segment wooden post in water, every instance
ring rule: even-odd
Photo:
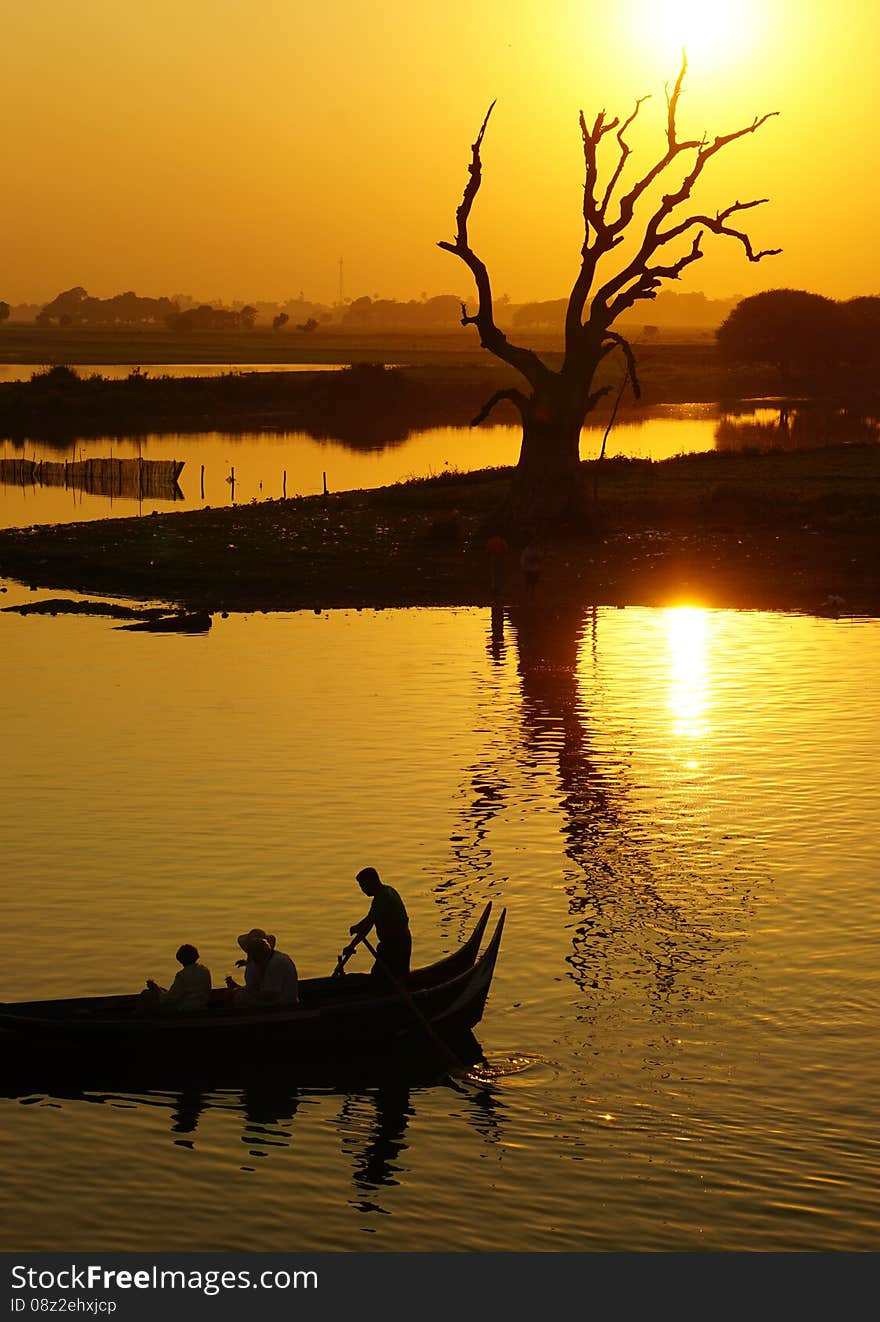
[[[282,493],[283,498],[286,498],[286,470],[283,470],[283,474]]]
[[[328,494],[327,479],[326,471],[322,473],[323,483],[323,495],[326,497]]]
[[[201,499],[204,500],[204,486],[205,466],[203,463],[201,466],[200,481],[200,491]]]

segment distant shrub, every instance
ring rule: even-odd
[[[41,372],[33,373],[30,380],[33,387],[39,389],[61,390],[74,388],[82,384],[81,379],[74,369],[66,365],[55,365]]]
[[[762,292],[745,299],[734,308],[717,332],[717,342],[722,355],[729,362],[762,362],[776,364],[785,382],[824,370],[839,360],[843,353],[842,335],[843,321],[839,306],[823,296],[801,290],[777,289]]]

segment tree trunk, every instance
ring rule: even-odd
[[[536,398],[532,400],[523,421],[523,435],[519,460],[513,476],[508,505],[508,513],[512,523],[522,528],[537,524],[555,523],[583,512],[583,485],[580,467],[580,434],[583,421],[583,409],[576,407],[553,407]]]

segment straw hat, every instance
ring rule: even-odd
[[[237,943],[246,955],[249,953],[249,945],[251,941],[259,939],[267,941],[270,946],[274,949],[276,943],[276,939],[275,935],[269,934],[264,930],[260,928],[253,928],[249,932],[242,934],[237,937]]]

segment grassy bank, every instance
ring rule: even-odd
[[[231,610],[486,604],[490,599],[486,538],[505,493],[509,472],[497,471],[412,482],[373,491],[265,502],[244,507],[0,532],[0,573],[35,585],[174,602],[192,609]],[[876,552],[880,530],[880,448],[867,446],[771,454],[714,452],[659,462],[613,459],[602,466],[598,501],[582,524],[546,540],[539,597],[549,603],[661,605],[686,600],[716,606],[824,610],[830,597],[840,597],[847,612],[880,614],[880,580]],[[516,602],[524,595],[516,547],[511,547],[504,598]],[[588,487],[592,487],[593,465],[585,465]]]
[[[415,335],[405,332],[345,332],[338,329],[321,329],[312,334],[263,330],[183,332],[155,328],[136,330],[76,327],[38,327],[31,324],[10,324],[0,328],[0,364],[114,364],[149,369],[152,364],[327,364],[380,363],[390,366],[431,369],[439,380],[444,371],[466,369],[490,376],[507,372],[480,344],[473,327]],[[773,368],[738,368],[723,364],[717,354],[713,337],[707,336],[633,340],[640,373],[648,396],[668,402],[711,399],[748,392],[777,391],[781,385]],[[516,334],[513,338],[540,353],[552,368],[561,365],[563,342],[560,334],[535,331]],[[611,378],[620,378],[621,366],[615,356],[608,368]]]
[[[304,334],[287,328],[277,333],[268,329],[182,332],[163,328],[130,328],[37,326],[32,323],[8,323],[0,328],[0,363],[31,364],[67,363],[136,365],[194,363],[333,363],[374,362],[421,366],[481,366],[491,361],[473,328],[414,333],[405,331],[346,331],[332,326]],[[685,334],[654,339],[642,346],[646,352],[699,357],[714,352],[712,336]],[[560,357],[563,346],[561,333],[535,331],[511,334],[514,339],[552,357]]]
[[[0,435],[21,441],[31,439],[64,445],[77,438],[211,430],[233,432],[266,429],[304,431],[316,437],[340,439],[354,446],[374,447],[405,438],[412,431],[436,426],[466,425],[495,391],[515,383],[515,373],[486,359],[475,365],[446,364],[386,369],[380,364],[360,363],[338,372],[227,373],[214,377],[170,378],[139,370],[120,380],[75,373],[61,366],[25,381],[0,383]],[[772,384],[763,372],[722,369],[708,348],[674,352],[658,348],[646,351],[641,366],[644,404],[714,400],[766,394]],[[614,387],[595,415],[598,420],[608,415],[620,380],[621,364],[606,360],[599,383]],[[510,403],[503,403],[492,419],[516,421],[516,414]]]

